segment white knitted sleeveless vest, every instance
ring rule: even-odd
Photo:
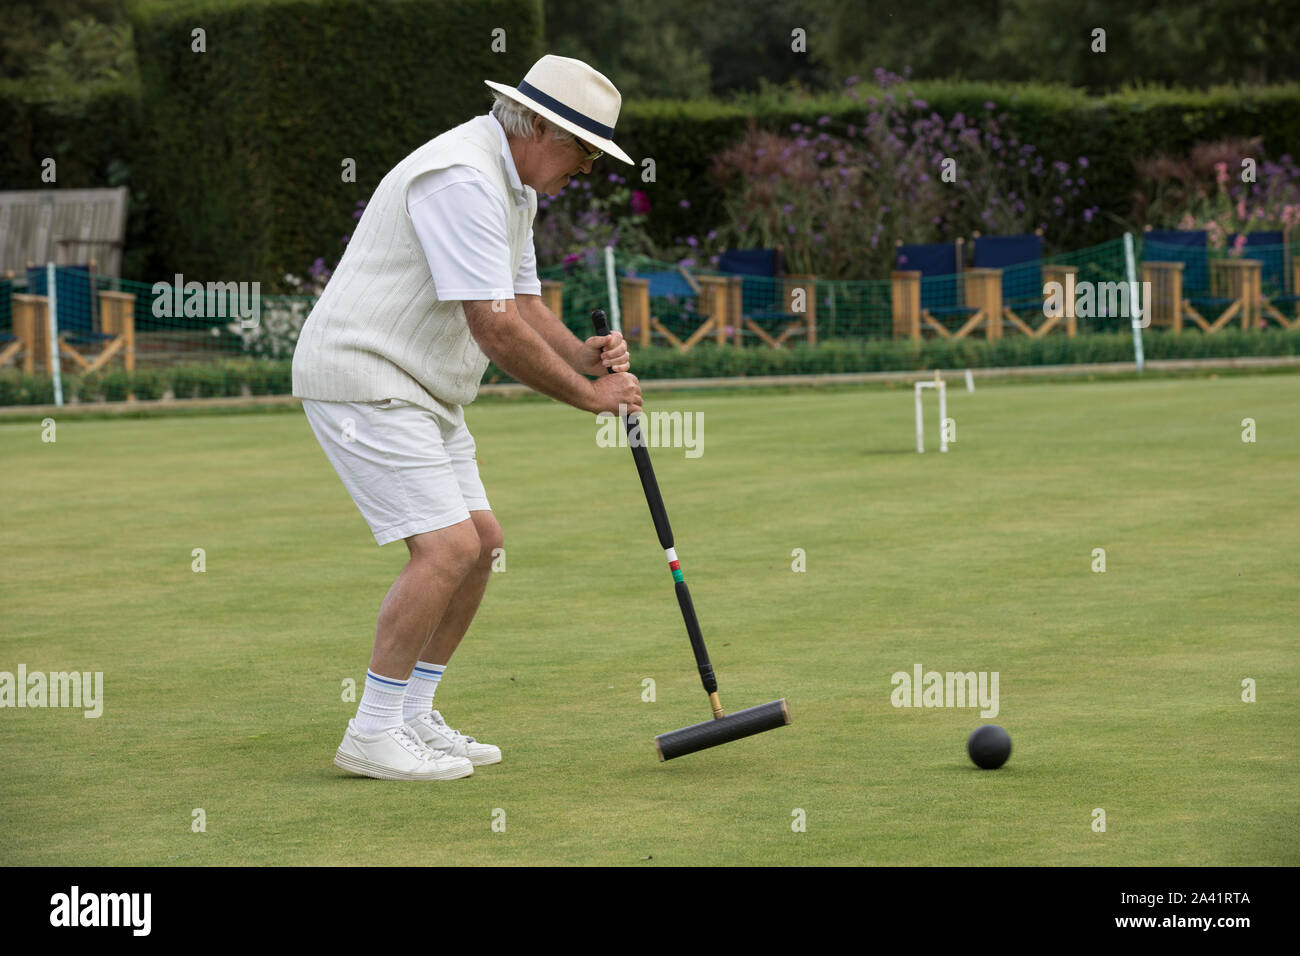
[[[394,397],[440,412],[454,420],[464,420],[460,407],[473,401],[489,361],[471,335],[461,302],[438,300],[425,255],[406,208],[406,189],[418,175],[456,165],[469,165],[483,172],[499,191],[508,230],[511,277],[517,273],[537,205],[536,192],[526,186],[527,206],[515,206],[501,149],[500,125],[487,113],[439,135],[410,154],[384,177],[365,209],[338,266],[302,328],[291,365],[294,396],[325,401],[376,401]]]

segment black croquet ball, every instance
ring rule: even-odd
[[[983,769],[996,769],[1002,766],[1010,756],[1012,747],[1010,735],[1001,727],[996,725],[984,725],[975,730],[969,737],[967,747],[969,756],[976,765]]]

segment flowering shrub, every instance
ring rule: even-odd
[[[229,323],[225,329],[239,338],[244,352],[251,355],[272,358],[288,357],[292,354],[302,328],[309,314],[314,298],[271,295],[261,297],[259,322],[252,328],[246,328],[238,321]],[[213,335],[220,335],[220,328],[213,327]]]
[[[1288,230],[1300,224],[1300,170],[1289,155],[1283,155],[1276,163],[1263,158],[1260,138],[1230,139],[1196,145],[1186,157],[1176,158],[1160,155],[1135,163],[1140,185],[1134,196],[1134,218],[1139,222],[1162,228],[1206,230],[1208,245],[1213,249],[1240,255],[1247,233],[1258,230]],[[1243,180],[1246,159],[1254,160],[1256,167],[1253,182]],[[1229,249],[1229,235],[1237,238]]]
[[[831,118],[823,115],[814,126],[794,123],[788,137],[751,128],[742,141],[717,156],[712,174],[726,190],[727,223],[718,229],[723,243],[735,247],[783,247],[787,270],[834,278],[880,277],[892,269],[895,242],[939,241],[978,230],[987,233],[1022,233],[1038,229],[1062,232],[1072,224],[1071,210],[1086,185],[1087,157],[1049,162],[1033,147],[1001,129],[1008,117],[987,101],[983,117],[968,117],[959,113],[947,120],[911,94],[894,92],[903,79],[882,69],[875,72],[879,92],[864,100],[870,111],[864,125],[832,130]],[[847,80],[848,95],[858,98],[857,77]],[[1081,215],[1089,221],[1099,210],[1088,206]],[[953,173],[945,182],[945,160]]]
[[[615,186],[606,196],[593,195],[590,179],[573,179],[555,197],[539,196],[537,217],[534,223],[534,245],[539,268],[562,263],[567,266],[580,263],[587,269],[603,268],[600,259],[606,246],[616,247],[621,254],[650,255],[654,252],[653,244],[645,232],[644,225],[652,211],[647,193],[630,188],[625,177],[611,172],[607,180]]]

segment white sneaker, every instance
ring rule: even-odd
[[[499,747],[478,742],[474,738],[460,733],[446,724],[438,710],[432,710],[416,716],[406,722],[406,727],[412,730],[425,745],[437,751],[460,758],[466,758],[475,766],[499,763],[503,759]]]
[[[354,720],[350,720],[347,730],[334,759],[334,764],[344,770],[357,775],[389,780],[448,780],[466,777],[473,773],[473,766],[467,758],[431,749],[423,744],[417,735],[405,726],[394,727],[377,736],[370,737],[362,736],[356,729]]]

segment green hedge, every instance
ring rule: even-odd
[[[274,281],[288,271],[300,276],[317,256],[335,262],[355,223],[351,214],[395,163],[428,139],[491,108],[486,78],[514,84],[542,52],[542,0],[282,0],[145,0],[130,5],[150,139],[145,152],[147,184],[157,213],[155,242],[166,252],[166,274],[177,272],[202,280]],[[191,30],[205,29],[207,52],[191,52]],[[356,183],[341,181],[343,159],[356,161]],[[492,30],[506,30],[506,52],[492,52]]]
[[[141,81],[99,84],[75,100],[47,104],[25,83],[0,81],[0,189],[38,189],[41,159],[57,158],[60,188],[128,184],[132,194],[124,276],[146,280],[183,273],[190,279],[274,283],[287,271],[300,275],[317,256],[335,262],[354,223],[352,213],[394,163],[429,138],[489,108],[486,77],[514,84],[543,51],[542,0],[178,0],[133,0],[129,4]],[[988,100],[1010,115],[1003,130],[1039,147],[1048,158],[1090,158],[1088,187],[1073,203],[1124,216],[1130,204],[1133,159],[1160,151],[1179,154],[1199,140],[1261,135],[1268,155],[1274,158],[1300,144],[1300,86],[1248,87],[1199,92],[1139,89],[1098,97],[1062,87],[926,81],[896,87],[926,101],[925,113],[983,115]],[[660,242],[708,229],[722,221],[721,198],[708,173],[714,156],[740,136],[750,121],[778,132],[829,115],[831,130],[863,122],[866,104],[839,94],[800,98],[787,93],[767,93],[732,105],[711,101],[626,101],[616,138],[635,159],[654,158],[657,181],[643,184],[634,168],[606,159],[592,178],[595,191],[609,190],[606,172],[628,173],[655,205],[648,227]],[[1103,214],[1071,236],[1049,236],[1055,247],[1082,247],[1113,237],[1119,226]],[[341,182],[342,159],[357,160],[357,183]],[[507,53],[491,52],[491,30],[506,29]],[[206,30],[207,53],[191,53],[192,29]]]
[[[815,347],[799,345],[789,349],[719,347],[705,342],[686,353],[663,347],[633,349],[633,371],[643,380],[737,376],[758,376],[1082,364],[1133,361],[1132,332],[1126,331],[1076,336],[1052,335],[1039,339],[1014,336],[991,342],[985,339],[884,340],[860,342],[826,341]],[[287,395],[292,393],[292,360],[242,360],[181,364],[162,370],[111,371],[64,381],[65,395],[76,394],[80,402],[121,401],[133,393],[138,400],[158,399],[169,388],[175,398],[239,396],[247,389],[252,395]],[[1300,355],[1299,328],[1245,333],[1230,328],[1212,335],[1147,330],[1142,337],[1147,360]],[[10,369],[0,372],[0,405],[53,404],[53,383],[48,375],[27,376]],[[514,381],[493,364],[482,379],[487,384]]]
[[[34,87],[21,81],[0,80],[0,127],[5,133],[0,139],[0,189],[86,188],[108,185],[117,174],[112,164],[140,151],[142,135],[139,110],[140,92],[138,85],[125,81],[96,84],[77,98],[54,103],[45,101]],[[56,159],[57,183],[51,184],[41,181],[42,163],[47,157]]]
[[[63,379],[65,400],[75,395],[80,403],[120,402],[132,395],[141,402],[161,399],[169,389],[174,398],[199,398],[241,396],[247,386],[251,395],[286,395],[292,393],[292,359],[260,360],[245,359],[205,363],[176,364],[165,369],[138,369],[129,374],[121,368]],[[0,405],[52,404],[54,400],[53,381],[48,375],[25,376],[13,370],[0,372]]]

